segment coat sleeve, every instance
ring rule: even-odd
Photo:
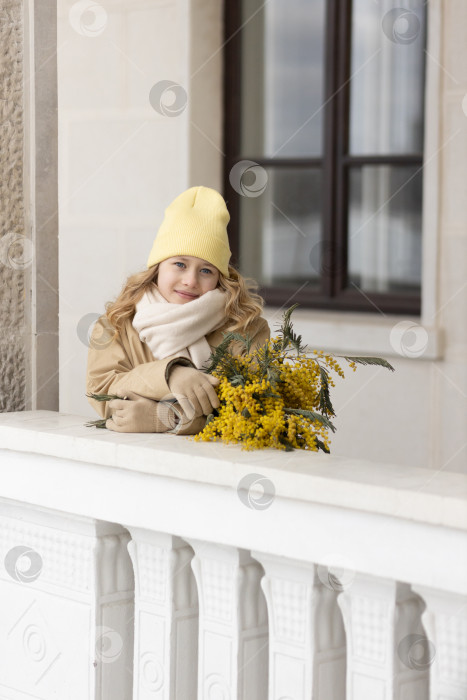
[[[114,394],[123,397],[127,391],[132,391],[152,400],[160,400],[171,396],[168,384],[168,374],[173,364],[183,364],[194,367],[189,359],[173,357],[147,362],[134,366],[119,336],[110,339],[109,329],[106,324],[106,317],[101,317],[96,323],[92,332],[88,354],[86,382],[86,392],[89,402],[102,418],[110,417],[108,402],[102,402],[92,399],[88,394]]]
[[[255,323],[254,327],[251,330],[247,330],[244,335],[249,335],[252,341],[250,349],[250,352],[253,352],[266,342],[270,337],[270,331],[268,323],[264,318],[260,317]],[[246,353],[244,346],[241,342],[236,341],[230,345],[230,351],[235,355],[242,355]]]
[[[258,328],[256,329],[256,333],[252,334],[252,341],[251,350],[255,350],[262,345],[268,340],[270,339],[270,329],[266,319],[261,317],[259,320]]]

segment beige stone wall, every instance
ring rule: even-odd
[[[0,330],[0,412],[24,409],[26,400],[26,364],[25,341],[27,321],[25,317],[25,305],[29,303],[27,292],[29,245],[24,237],[25,227],[24,191],[23,184],[23,138],[24,134],[23,115],[23,18],[22,0],[0,0]]]
[[[445,351],[443,361],[434,363],[433,370],[436,386],[433,402],[434,413],[433,430],[438,434],[436,462],[444,468],[462,471],[467,470],[467,184],[467,2],[463,0],[442,0],[442,59],[440,111],[440,177],[439,182],[440,200],[439,253],[438,258],[439,272],[438,305],[436,313],[445,335]]]

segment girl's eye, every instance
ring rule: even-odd
[[[181,261],[176,261],[175,260],[174,265],[182,269],[186,267],[185,263],[184,263]],[[203,273],[208,273],[209,275],[213,274],[212,270],[208,268],[202,268],[201,271]]]

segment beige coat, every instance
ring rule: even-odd
[[[113,330],[105,315],[100,317],[93,328],[88,355],[86,386],[86,394],[114,394],[123,397],[127,391],[132,391],[149,399],[158,400],[173,398],[168,385],[169,369],[174,364],[182,364],[195,367],[189,359],[175,357],[169,357],[162,360],[155,360],[148,346],[141,341],[137,332],[132,325],[131,320],[127,320],[120,335],[112,340]],[[252,349],[263,344],[270,336],[269,326],[264,318],[260,317],[249,328],[248,333],[252,339]],[[106,419],[110,417],[108,402],[100,402],[88,397],[89,402],[101,417]],[[222,333],[227,331],[225,326],[214,331],[206,336],[209,345],[214,348],[224,339]],[[240,342],[234,342],[230,349],[234,354],[241,355],[244,350]],[[197,432],[204,427],[205,416],[192,427],[191,432]]]

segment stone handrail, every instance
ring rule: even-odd
[[[0,517],[2,536],[0,651],[0,697],[14,697],[130,700],[163,699],[386,700],[464,700],[467,696],[467,475],[352,460],[308,452],[244,451],[237,446],[201,443],[172,435],[121,434],[85,427],[86,417],[37,411],[0,414]]]

